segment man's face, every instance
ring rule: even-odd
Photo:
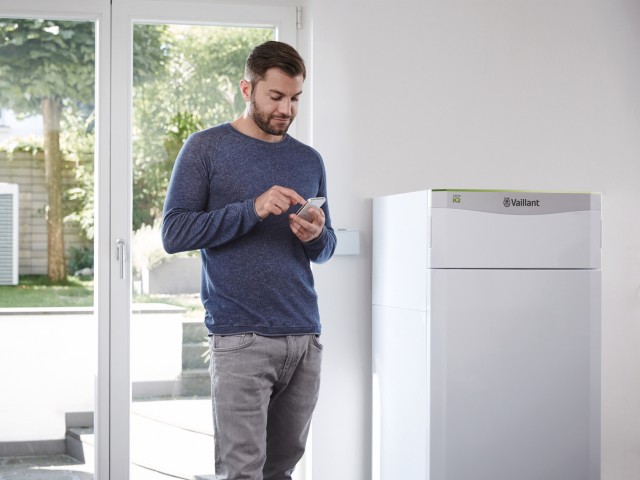
[[[264,133],[274,136],[282,136],[286,133],[297,113],[299,98],[302,92],[303,80],[302,75],[291,77],[275,67],[266,72],[265,76],[259,81],[251,91],[249,108],[248,113],[255,123]]]

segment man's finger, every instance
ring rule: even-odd
[[[298,194],[295,190],[285,187],[279,186],[275,186],[271,188],[286,196],[290,200],[290,205],[301,204],[305,203],[307,201],[303,197]]]

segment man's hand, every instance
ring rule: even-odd
[[[310,221],[306,221],[300,216],[293,214],[289,216],[290,227],[295,236],[305,243],[310,242],[321,235],[325,222],[325,215],[321,208],[313,207],[309,208],[310,217]]]
[[[288,210],[292,205],[299,204],[304,204],[305,200],[298,193],[291,189],[279,186],[274,186],[255,199],[254,206],[256,213],[262,221],[270,215],[280,215]]]

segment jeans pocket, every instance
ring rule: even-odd
[[[323,345],[320,342],[320,335],[313,335],[312,339],[313,343],[317,348],[321,350],[323,349]]]
[[[230,352],[243,349],[249,346],[255,342],[256,335],[253,333],[249,334],[229,335],[213,335],[211,342],[213,352]]]

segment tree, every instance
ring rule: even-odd
[[[94,24],[89,22],[46,20],[0,19],[0,105],[11,109],[23,117],[39,114],[43,116],[44,132],[44,160],[48,199],[46,208],[48,261],[48,278],[53,281],[62,281],[66,279],[66,269],[64,241],[62,169],[63,159],[60,147],[60,127],[64,106],[73,103],[93,104],[95,71],[94,60],[95,45]]]
[[[188,135],[197,130],[236,118],[244,109],[244,101],[239,93],[238,84],[243,75],[246,58],[253,47],[273,38],[274,30],[267,28],[234,28],[230,27],[172,26],[165,34],[166,70],[152,78],[134,75],[133,120],[133,194],[134,198],[133,215],[133,228],[137,231],[143,224],[152,225],[161,215],[169,177],[178,152]],[[135,25],[133,35],[153,31],[161,26],[155,25]],[[138,54],[134,51],[134,66]]]
[[[84,132],[64,132],[62,139],[68,141],[64,150],[77,161],[93,162],[93,132],[86,132],[87,123],[92,123],[95,94],[95,26],[93,22],[21,19],[0,19],[0,106],[11,109],[21,118],[39,114],[43,116],[45,171],[48,198],[46,207],[48,260],[48,276],[53,281],[63,281],[66,277],[64,238],[64,192],[61,173],[64,161],[61,145],[61,125],[67,128],[85,128]],[[154,29],[136,32],[134,38],[134,79],[142,85],[154,77],[165,68],[163,35],[167,27],[160,26]],[[68,193],[75,211],[66,217],[78,220],[88,238],[92,238],[93,226],[93,167],[87,164],[75,171],[86,181]]]
[[[178,112],[170,121],[163,138],[163,144],[166,154],[162,159],[137,166],[134,177],[133,194],[133,229],[138,231],[143,225],[152,226],[162,215],[162,209],[168,186],[170,174],[178,154],[184,143],[190,134],[202,129],[203,125],[197,116],[186,112]]]
[[[238,117],[245,105],[237,90],[246,57],[253,46],[274,37],[272,28],[189,27],[136,24],[133,31],[133,102],[134,106],[133,139],[133,209],[134,229],[151,223],[160,216],[167,185],[175,157],[185,138],[196,130]],[[0,106],[14,110],[18,116],[43,115],[45,128],[45,168],[48,184],[47,226],[49,278],[61,281],[65,276],[65,253],[63,231],[65,219],[78,221],[88,240],[93,236],[93,135],[91,128],[94,108],[95,58],[95,25],[90,22],[43,20],[0,19]],[[72,160],[79,183],[67,192],[63,191],[60,174],[64,160]]]

